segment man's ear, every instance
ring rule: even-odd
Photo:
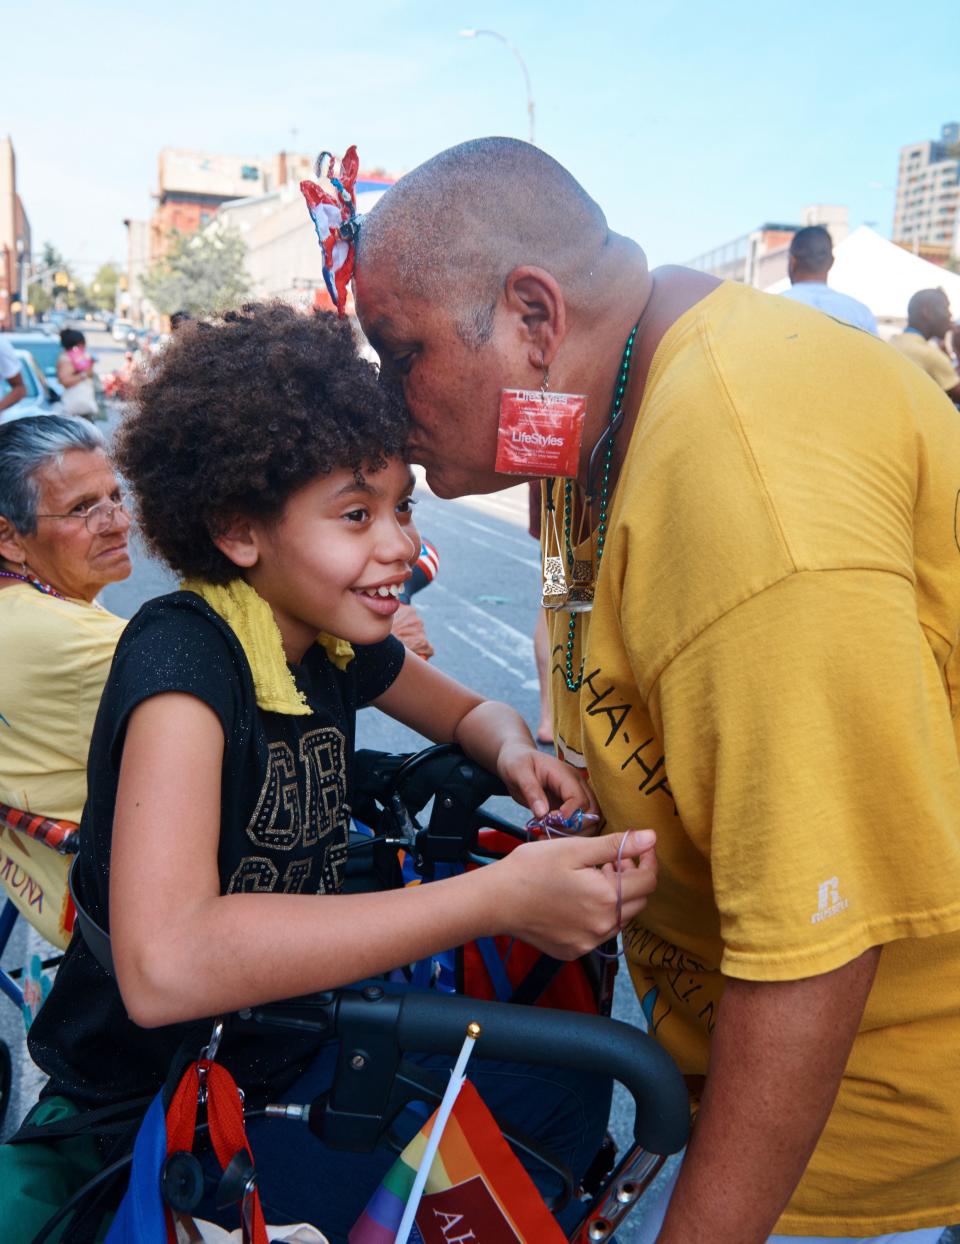
[[[504,288],[506,307],[517,316],[525,342],[529,347],[531,365],[541,370],[551,365],[567,332],[565,299],[561,287],[553,275],[541,268],[529,266],[515,268],[507,277]]]
[[[16,565],[23,563],[27,558],[27,553],[23,541],[7,518],[0,516],[0,557]]]
[[[210,535],[214,544],[231,562],[244,569],[249,569],[255,566],[259,560],[260,550],[257,530],[249,519],[237,515],[225,523],[215,532]]]
[[[796,263],[794,256],[790,255],[788,258],[788,277],[792,283],[795,283]]]

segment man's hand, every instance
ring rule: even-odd
[[[418,613],[412,605],[401,603],[393,619],[392,632],[408,649],[425,659],[430,659],[434,654],[434,650],[427,637],[423,623]]]
[[[843,967],[823,975],[792,982],[757,983],[731,979],[726,984],[711,1045],[710,1066],[700,1111],[657,1244],[760,1244],[767,1240],[803,1173],[832,1108],[874,978],[882,948],[874,947]]]
[[[555,756],[540,751],[527,736],[529,740],[511,740],[503,743],[497,756],[496,771],[515,800],[532,811],[535,816],[543,816],[551,808],[558,808],[563,815],[568,817],[578,809],[587,812],[597,812],[596,800],[582,773]]]

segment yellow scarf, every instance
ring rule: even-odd
[[[287,664],[280,633],[269,605],[245,580],[238,578],[225,585],[215,585],[199,579],[186,579],[179,587],[201,597],[233,631],[245,654],[251,670],[257,703],[261,709],[290,715],[309,715],[311,711]],[[351,643],[321,631],[316,638],[334,665],[344,671],[355,655]]]

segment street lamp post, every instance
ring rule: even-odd
[[[532,146],[535,142],[535,109],[530,78],[526,65],[518,49],[503,35],[496,31],[488,29],[463,29],[458,32],[460,37],[469,38],[488,36],[497,40],[507,47],[516,59],[520,66],[524,77],[527,99],[527,107],[529,130],[529,141]]]

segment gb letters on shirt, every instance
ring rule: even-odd
[[[269,742],[267,770],[256,806],[244,834],[255,851],[243,857],[231,876],[227,892],[329,893],[338,891],[345,861],[349,814],[346,798],[346,738],[336,726],[323,726],[302,733],[296,746],[287,739]]]

